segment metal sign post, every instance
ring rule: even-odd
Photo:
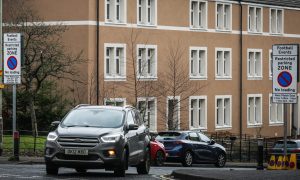
[[[299,50],[299,44],[279,44],[277,45],[273,45],[272,49],[273,57],[272,56],[273,62],[273,94],[272,98],[274,103],[284,103],[284,155],[288,154],[287,153],[287,130],[288,104],[297,103],[297,92],[298,72]]]
[[[18,147],[19,141],[19,134],[16,130],[16,84],[20,84],[21,82],[21,34],[19,33],[5,33],[4,36],[4,56],[3,60],[4,70],[4,83],[13,85],[13,128],[12,126],[13,132],[12,131],[13,139],[13,154],[14,160],[19,160],[19,151]]]

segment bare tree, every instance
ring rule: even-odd
[[[36,12],[32,10],[29,4],[24,1],[10,0],[6,4],[8,12],[6,14],[4,21],[6,23],[5,30],[7,32],[16,32],[21,33],[24,37],[24,42],[23,59],[24,63],[22,69],[22,84],[21,88],[29,94],[28,100],[29,104],[28,105],[31,113],[31,117],[33,134],[36,135],[37,131],[37,122],[35,112],[35,98],[41,87],[49,78],[66,79],[76,82],[81,82],[74,66],[86,61],[84,61],[81,57],[82,52],[75,55],[66,51],[66,48],[61,40],[63,34],[67,31],[67,27],[60,24],[57,24],[52,26],[48,25],[38,16]]]
[[[179,107],[183,105],[186,100],[192,95],[199,92],[206,84],[194,83],[191,82],[189,76],[189,64],[188,60],[184,55],[185,47],[183,42],[178,41],[176,42],[170,42],[167,51],[168,53],[163,61],[166,62],[166,67],[162,73],[162,77],[160,81],[158,86],[156,86],[156,91],[160,97],[167,99],[167,104],[168,108],[167,113],[163,110],[159,110],[167,120],[168,130],[174,130],[178,129],[179,124],[178,119],[179,121],[179,111],[183,111]]]

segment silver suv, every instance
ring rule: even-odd
[[[136,166],[138,174],[148,174],[150,169],[150,148],[149,131],[144,125],[140,117],[139,111],[132,107],[97,106],[87,105],[78,105],[67,114],[62,121],[54,121],[51,126],[55,126],[55,130],[49,133],[47,139],[45,146],[45,156],[46,170],[47,174],[57,175],[60,167],[74,168],[78,172],[83,173],[90,169],[98,169],[113,170],[116,176],[125,176],[125,172],[129,166]]]

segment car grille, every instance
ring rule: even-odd
[[[92,148],[98,145],[99,143],[99,142],[98,138],[86,137],[59,137],[57,141],[58,142],[60,146],[65,147],[72,147],[76,148],[81,147]]]
[[[99,159],[99,156],[94,154],[90,154],[86,156],[70,155],[68,155],[60,153],[56,155],[57,158],[61,160],[75,160],[90,161],[94,161]]]

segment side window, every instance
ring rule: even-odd
[[[128,111],[127,116],[127,123],[128,125],[133,124],[135,124],[133,116],[131,111]]]
[[[210,140],[206,135],[199,133],[198,133],[202,142],[210,142]]]
[[[189,133],[189,139],[192,141],[198,141],[199,142],[200,141],[198,136],[197,133]]]
[[[143,124],[141,116],[139,111],[135,110],[134,111],[135,117],[135,121],[138,126],[139,124],[139,126]]]

